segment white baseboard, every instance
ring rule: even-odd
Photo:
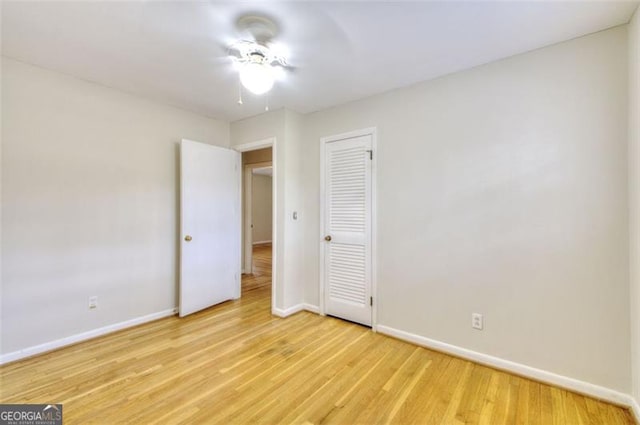
[[[640,404],[637,399],[631,398],[631,402],[630,409],[631,413],[635,416],[636,423],[640,424]]]
[[[120,330],[174,315],[178,312],[178,308],[174,308],[136,318],[84,332],[67,337],[30,347],[9,353],[0,355],[0,365],[36,355],[87,340],[102,336]]]
[[[314,313],[319,314],[319,307],[314,305],[303,303],[298,304],[286,309],[281,309],[275,308],[271,311],[276,316],[284,318],[304,310]]]
[[[256,241],[252,242],[253,245],[268,244],[272,243],[272,240],[266,240],[264,241]]]
[[[294,314],[303,310],[304,310],[304,308],[303,304],[298,304],[291,307],[285,309],[273,308],[272,313],[277,316],[284,318]]]
[[[320,314],[320,310],[319,306],[314,305],[305,303],[303,305],[304,310],[317,314]]]
[[[638,404],[630,395],[607,388],[532,367],[467,349],[382,325],[377,325],[377,332],[418,345],[439,351],[522,376],[599,399],[630,408],[638,416]]]

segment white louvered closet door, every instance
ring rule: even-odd
[[[324,243],[324,284],[325,310],[327,314],[370,326],[372,322],[371,291],[372,262],[371,225],[371,211],[372,205],[371,176],[372,162],[371,158],[372,136],[367,135],[327,143],[325,149],[324,173],[325,177],[324,227],[326,235]]]

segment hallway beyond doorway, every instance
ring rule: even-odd
[[[242,277],[242,293],[243,295],[249,291],[260,289],[263,290],[271,290],[272,280],[272,244],[267,244],[253,245],[253,273],[243,274]]]

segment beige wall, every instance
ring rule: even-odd
[[[285,110],[285,151],[286,165],[284,173],[286,200],[285,239],[287,259],[284,271],[287,284],[287,290],[285,294],[285,306],[294,306],[303,302],[304,298],[305,283],[307,278],[303,266],[308,254],[304,243],[308,235],[308,219],[304,210],[305,187],[305,177],[309,170],[305,170],[305,162],[300,159],[308,155],[302,142],[303,116],[293,111]],[[297,212],[297,221],[292,218],[293,212]]]
[[[177,290],[178,170],[178,143],[182,137],[223,146],[229,146],[229,127],[226,123],[141,99],[104,87],[4,58],[2,65],[2,240],[3,258],[2,281],[2,354],[175,307]],[[88,310],[88,296],[99,296],[98,310]]]
[[[304,201],[306,302],[318,305],[319,197],[319,138],[376,125],[378,131],[377,261],[379,324],[629,393],[630,389],[627,174],[627,58],[626,27],[619,27],[420,84],[305,116],[299,157],[304,171],[303,190]],[[485,329],[479,333],[470,327],[471,312],[484,313]]]
[[[640,13],[637,9],[629,27],[629,155],[629,191],[630,213],[630,252],[631,316],[631,345],[633,396],[640,405]]]
[[[255,173],[252,177],[252,216],[253,232],[252,239],[254,244],[258,242],[266,242],[272,240],[272,177]]]
[[[0,54],[0,354],[3,353],[4,327],[3,296],[2,272],[3,268],[2,266],[3,262],[2,249],[2,207],[3,203],[2,196],[2,169],[3,133],[2,129],[3,127],[3,108],[2,95],[3,91],[1,81],[2,83],[3,66],[2,66],[4,59]]]

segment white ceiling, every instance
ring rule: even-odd
[[[245,95],[244,106],[237,105],[238,79],[226,55],[225,46],[239,36],[233,24],[239,15],[249,12],[267,14],[279,23],[281,32],[277,40],[289,50],[289,61],[297,69],[277,84],[269,97],[270,109],[285,107],[305,113],[365,97],[618,25],[627,23],[637,5],[635,1],[486,1],[374,2],[359,1],[325,2],[276,2],[148,1],[2,2],[2,51],[3,55],[221,119],[234,120],[258,114],[264,110],[264,97]]]

